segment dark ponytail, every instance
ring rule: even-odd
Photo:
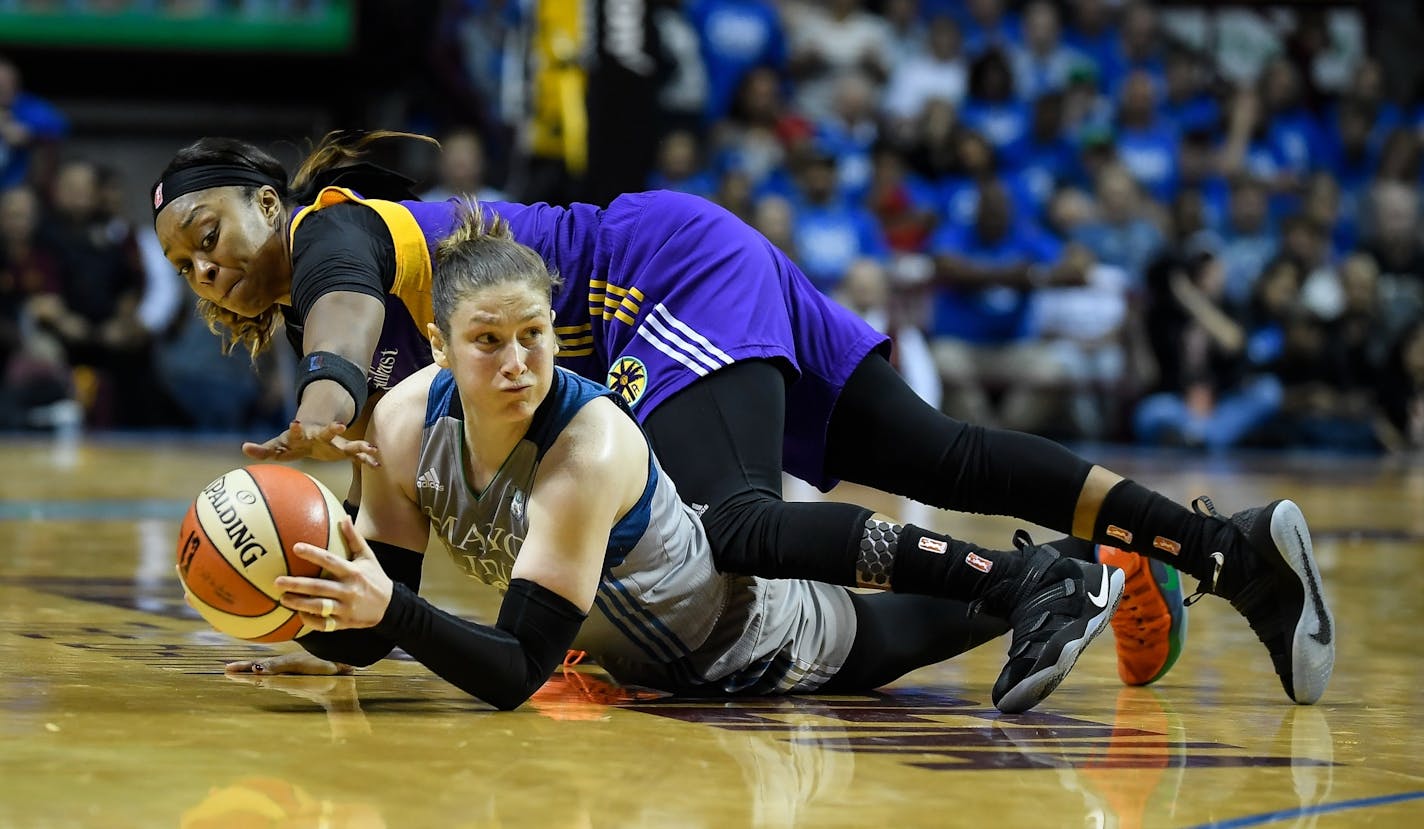
[[[376,163],[368,158],[372,153],[387,151],[399,142],[419,141],[438,148],[438,141],[427,136],[390,130],[363,131],[359,130],[338,130],[327,133],[309,153],[292,177],[290,187],[293,202],[308,203],[325,187],[340,186],[356,191],[363,197],[397,201],[402,200],[418,200],[413,179],[388,167]]]

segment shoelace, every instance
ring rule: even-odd
[[[1221,572],[1224,565],[1224,553],[1219,550],[1210,554],[1214,562],[1210,586],[1206,587],[1204,581],[1199,581],[1197,591],[1184,599],[1184,605],[1189,607],[1206,595],[1215,594]],[[1206,496],[1200,496],[1192,501],[1193,510],[1201,517],[1214,519],[1223,523],[1229,523],[1228,519],[1220,514],[1215,508],[1210,498]]]
[[[982,612],[986,599],[1000,600],[1001,604],[1012,596],[1005,595],[1017,589],[1023,589],[1024,586],[1022,582],[1016,584],[1001,582],[988,589],[981,597],[969,603],[968,612],[970,616],[975,616]],[[1021,552],[1030,547],[1034,546],[1031,536],[1026,530],[1020,528],[1015,531],[1011,542]]]

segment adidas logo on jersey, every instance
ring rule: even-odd
[[[439,492],[443,492],[445,488],[443,484],[439,481],[438,476],[434,468],[429,468],[416,479],[416,489],[430,489]]]

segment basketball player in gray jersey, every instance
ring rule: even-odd
[[[595,407],[575,429],[588,430],[591,423],[618,435],[614,476],[587,482],[591,487],[622,476],[631,478],[618,519],[608,531],[591,610],[573,643],[625,682],[687,693],[708,691],[766,693],[816,690],[842,666],[854,635],[854,611],[845,588],[814,582],[726,576],[715,571],[702,527],[677,496],[676,489],[645,446],[631,416],[622,414],[621,398],[609,388],[556,368],[543,403],[536,410],[526,433],[478,495],[464,472],[466,421],[452,372],[423,370],[420,386],[428,389],[415,487],[419,506],[457,566],[467,574],[506,592],[530,527],[530,500],[544,459],[586,408]]]
[[[368,665],[399,647],[449,682],[498,708],[516,708],[547,680],[571,645],[586,650],[619,681],[685,694],[755,694],[866,690],[1014,630],[1008,661],[993,690],[994,703],[1007,713],[1028,710],[1052,691],[1110,617],[1123,592],[1122,571],[1058,556],[1052,548],[1020,540],[1020,567],[999,568],[970,551],[977,578],[955,595],[861,594],[829,584],[718,573],[703,529],[664,474],[640,426],[615,392],[552,365],[556,348],[550,300],[556,278],[534,251],[515,242],[502,222],[473,211],[440,248],[433,291],[435,324],[429,326],[436,363],[403,381],[377,404],[368,432],[383,448],[383,465],[364,468],[358,524],[341,524],[353,557],[350,561],[306,544],[294,551],[325,569],[325,578],[283,577],[283,600],[313,631],[297,641],[309,652],[333,663]],[[417,595],[422,557],[432,527],[459,568],[505,594],[495,625],[478,625],[438,609]],[[887,520],[875,542],[888,557],[898,542]]]

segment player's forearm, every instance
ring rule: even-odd
[[[585,616],[569,602],[532,582],[516,578],[510,585],[497,622],[493,627],[464,620],[431,605],[407,588],[397,584],[384,617],[374,630],[394,640],[402,649],[449,683],[501,710],[512,710],[522,704],[546,681],[566,654]]]
[[[348,425],[360,414],[367,398],[367,367],[378,344],[384,321],[384,307],[380,301],[364,294],[336,291],[322,296],[314,303],[306,319],[303,341],[303,356],[298,366],[299,405],[296,419],[315,424],[338,422]]]

